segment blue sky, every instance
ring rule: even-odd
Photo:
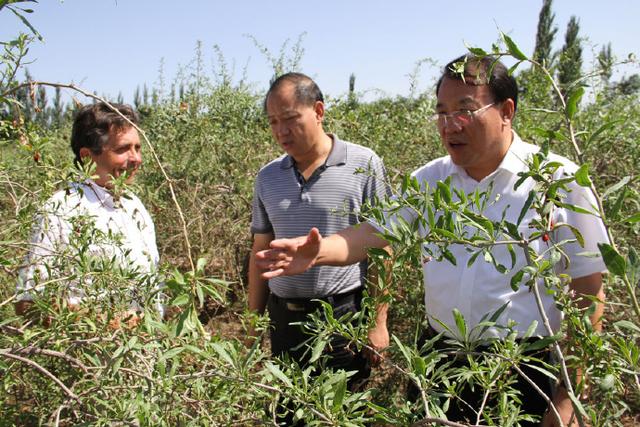
[[[217,66],[213,46],[218,45],[237,78],[241,77],[243,69],[256,90],[264,90],[272,74],[268,61],[247,35],[251,35],[276,55],[287,38],[292,46],[301,34],[304,51],[301,70],[313,76],[326,94],[338,96],[346,92],[350,73],[356,74],[356,90],[367,92],[368,96],[408,94],[411,73],[417,61],[429,57],[440,66],[465,51],[464,43],[487,48],[499,38],[499,29],[510,35],[527,55],[532,52],[541,0],[509,0],[444,2],[396,0],[392,1],[326,0],[322,2],[280,1],[206,1],[172,2],[156,0],[43,0],[31,6],[35,12],[28,17],[46,40],[31,47],[29,70],[36,79],[77,84],[87,90],[114,96],[120,91],[129,102],[137,85],[157,83],[161,58],[164,58],[164,77],[167,82],[172,81],[180,67],[193,62],[196,41],[202,42],[206,71],[213,75]],[[629,53],[638,53],[640,3],[636,0],[583,1],[573,0],[556,0],[553,6],[559,28],[554,47],[561,48],[567,22],[573,13],[580,19],[581,35],[587,38],[584,44],[586,68],[590,66],[592,53],[610,41],[617,58],[626,58]],[[25,28],[13,15],[4,10],[0,14],[0,41],[8,40]],[[419,77],[419,91],[429,89],[438,68],[426,65]],[[640,72],[636,65],[619,70],[618,76]]]

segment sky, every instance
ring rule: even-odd
[[[329,0],[310,2],[284,0],[242,1],[194,0],[186,2],[155,0],[42,0],[26,4],[35,11],[27,17],[45,40],[33,43],[28,56],[30,73],[37,80],[75,84],[89,91],[114,97],[121,91],[126,102],[131,102],[137,86],[159,84],[161,62],[167,89],[180,70],[193,64],[197,41],[201,42],[205,71],[213,77],[219,70],[217,45],[236,81],[244,76],[256,91],[265,90],[273,73],[268,59],[254,40],[276,57],[288,39],[287,56],[292,57],[292,48],[299,38],[304,51],[299,70],[312,76],[328,96],[339,96],[347,93],[349,76],[355,74],[356,91],[369,98],[409,94],[412,74],[419,60],[428,59],[417,74],[418,92],[430,89],[440,67],[465,52],[465,44],[489,49],[499,38],[500,31],[509,35],[527,55],[533,51],[541,0],[434,1],[402,0],[391,1]],[[553,48],[561,49],[570,15],[578,16],[584,44],[585,68],[591,68],[593,53],[609,42],[618,60],[639,52],[640,28],[636,20],[640,15],[640,2],[636,0],[557,0],[552,4],[558,33]],[[7,41],[28,30],[12,13],[3,8],[0,12],[0,41]],[[640,72],[638,65],[623,67],[613,78]]]

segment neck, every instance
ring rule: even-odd
[[[318,140],[314,143],[309,151],[303,155],[295,158],[296,164],[300,172],[304,172],[310,169],[313,171],[320,165],[324,163],[328,157],[332,149],[333,141],[331,137],[323,132],[318,138]]]
[[[510,129],[509,132],[504,134],[500,141],[495,144],[495,155],[487,162],[483,165],[477,168],[465,168],[465,170],[470,177],[479,182],[496,171],[506,156],[513,141],[513,136]]]

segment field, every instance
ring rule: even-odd
[[[138,105],[144,137],[144,167],[133,189],[154,217],[161,260],[161,276],[149,279],[122,270],[108,260],[91,260],[82,248],[93,237],[90,227],[79,229],[77,254],[61,261],[61,277],[47,284],[47,291],[37,303],[43,321],[15,317],[12,306],[16,282],[27,252],[34,214],[55,191],[91,172],[75,169],[69,146],[71,107],[58,119],[41,119],[47,108],[38,104],[38,85],[2,80],[0,134],[0,401],[1,425],[272,425],[277,404],[288,399],[310,425],[444,425],[442,410],[464,377],[489,395],[500,397],[477,418],[487,425],[513,425],[523,418],[510,385],[512,366],[526,362],[514,342],[507,342],[493,353],[482,354],[474,371],[433,371],[435,351],[419,353],[414,340],[425,318],[417,241],[407,238],[396,243],[392,272],[376,285],[389,291],[391,306],[389,328],[395,338],[368,389],[355,393],[345,390],[346,372],[311,374],[293,362],[271,359],[266,340],[247,340],[250,326],[265,331],[265,319],[246,312],[247,261],[252,237],[249,231],[254,176],[261,166],[280,154],[262,110],[263,95],[243,85],[201,76],[184,82],[184,95]],[[596,189],[614,244],[602,250],[611,273],[606,278],[607,299],[603,333],[596,333],[563,294],[556,298],[568,314],[564,333],[572,338],[559,340],[568,367],[581,367],[589,381],[574,385],[576,394],[588,396],[576,405],[587,424],[599,426],[640,424],[640,347],[640,314],[637,303],[640,261],[638,257],[640,217],[638,165],[640,161],[640,110],[637,92],[625,93],[595,72],[564,96],[554,90],[543,69],[525,60],[515,72],[523,87],[515,123],[516,132],[523,138],[586,165],[574,179]],[[432,120],[434,97],[431,90],[411,97],[360,102],[357,94],[329,100],[325,128],[343,138],[372,148],[384,159],[392,186],[407,193],[405,174],[444,153]],[[113,326],[132,284],[149,300],[157,282],[162,282],[173,319],[161,322],[150,308],[140,324]],[[92,286],[111,291],[111,300],[98,299],[79,310],[69,310],[62,297],[67,282],[91,279]],[[373,296],[352,328],[335,319],[309,326],[319,331],[320,345],[329,333],[341,333],[365,346]],[[421,378],[425,399],[411,404],[403,399],[408,378]],[[516,46],[505,36],[504,52],[522,60]],[[541,178],[541,194],[553,184]],[[553,274],[539,270],[542,278],[554,280]],[[447,213],[455,208],[445,203],[440,208]],[[448,234],[440,234],[446,248]],[[463,345],[454,351],[469,352]],[[589,87],[583,96],[579,86]]]

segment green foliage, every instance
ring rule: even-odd
[[[491,201],[484,192],[465,193],[446,180],[429,189],[405,174],[443,153],[435,127],[428,119],[434,108],[433,94],[354,103],[355,94],[330,100],[325,127],[343,138],[370,147],[384,158],[392,185],[404,196],[367,212],[381,223],[383,215],[409,209],[419,212],[417,222],[400,221],[383,232],[394,247],[393,254],[375,250],[370,256],[379,273],[361,312],[342,319],[327,306],[305,326],[314,363],[304,370],[295,361],[273,359],[259,340],[245,340],[249,326],[266,334],[264,320],[244,313],[246,272],[244,267],[251,240],[249,229],[253,180],[259,167],[281,154],[271,136],[262,111],[262,96],[231,75],[218,49],[217,75],[206,76],[201,44],[192,65],[186,68],[171,92],[144,84],[135,97],[145,134],[159,157],[156,163],[145,146],[145,164],[134,188],[154,217],[162,262],[158,276],[146,277],[86,255],[87,244],[100,237],[85,223],[69,255],[50,266],[59,273],[36,302],[38,314],[28,320],[12,314],[16,278],[24,262],[33,215],[56,190],[91,173],[74,169],[68,144],[69,124],[57,90],[47,125],[35,117],[35,106],[46,107],[40,88],[17,88],[16,76],[31,39],[22,35],[5,47],[0,89],[3,112],[0,121],[0,217],[0,408],[2,423],[22,425],[52,424],[219,425],[269,424],[283,404],[308,425],[401,425],[439,423],[464,384],[472,384],[492,402],[477,413],[479,422],[507,426],[532,418],[520,410],[521,397],[512,389],[518,368],[530,362],[531,344],[516,341],[512,325],[498,324],[500,310],[489,314],[473,329],[460,313],[454,313],[456,327],[445,349],[434,349],[435,337],[418,349],[415,343],[425,317],[421,271],[424,241],[415,231],[418,224],[429,229],[429,257],[457,263],[449,247],[463,243],[472,255],[470,262],[488,262],[501,272],[513,269],[514,258],[526,257],[526,266],[515,274],[510,286],[553,293],[566,315],[566,328],[533,346],[560,345],[568,367],[580,367],[587,374],[591,398],[575,404],[593,426],[616,425],[622,415],[639,411],[639,328],[634,303],[640,273],[639,240],[639,107],[633,95],[612,97],[601,91],[585,97],[575,80],[565,82],[574,90],[557,105],[552,101],[553,70],[536,68],[519,72],[524,86],[515,128],[523,138],[545,147],[526,173],[538,185],[521,210],[533,209],[542,214],[530,237],[519,235],[517,224],[486,219],[481,212]],[[604,333],[595,332],[587,318],[591,312],[578,310],[561,287],[565,279],[554,274],[554,264],[562,261],[562,242],[540,255],[529,246],[553,227],[545,214],[554,206],[565,206],[560,191],[575,180],[579,185],[600,190],[601,206],[592,207],[604,218],[614,240],[600,249],[611,272]],[[321,351],[334,333],[342,335],[361,348],[367,345],[367,331],[374,321],[375,306],[391,301],[389,324],[394,340],[368,389],[352,392],[345,387],[350,372],[317,371],[323,362]],[[108,302],[97,297],[77,311],[68,306],[63,297],[70,275],[79,281],[90,277],[96,290],[110,290],[114,298]],[[298,68],[302,50],[299,40],[289,56],[285,47],[276,56],[257,43],[273,67],[274,74]],[[545,157],[546,148],[575,159],[582,165],[573,177],[553,179],[558,166]],[[133,285],[146,300],[144,316],[137,324],[126,312],[127,293]],[[162,320],[151,307],[160,285],[171,318]],[[530,57],[503,33],[504,45],[520,66]],[[489,327],[500,327],[507,339],[489,342],[476,340]],[[422,391],[418,402],[406,402],[404,390],[409,379]],[[448,354],[469,360],[467,369],[439,363]],[[510,253],[513,261],[501,266],[493,254],[499,245]],[[186,219],[188,245],[169,184]],[[577,397],[588,385],[570,377]],[[547,35],[553,37],[552,17],[547,10]],[[556,366],[544,366],[549,376],[560,376]],[[543,45],[531,56],[539,63]],[[575,240],[583,239],[579,230],[573,230]]]

